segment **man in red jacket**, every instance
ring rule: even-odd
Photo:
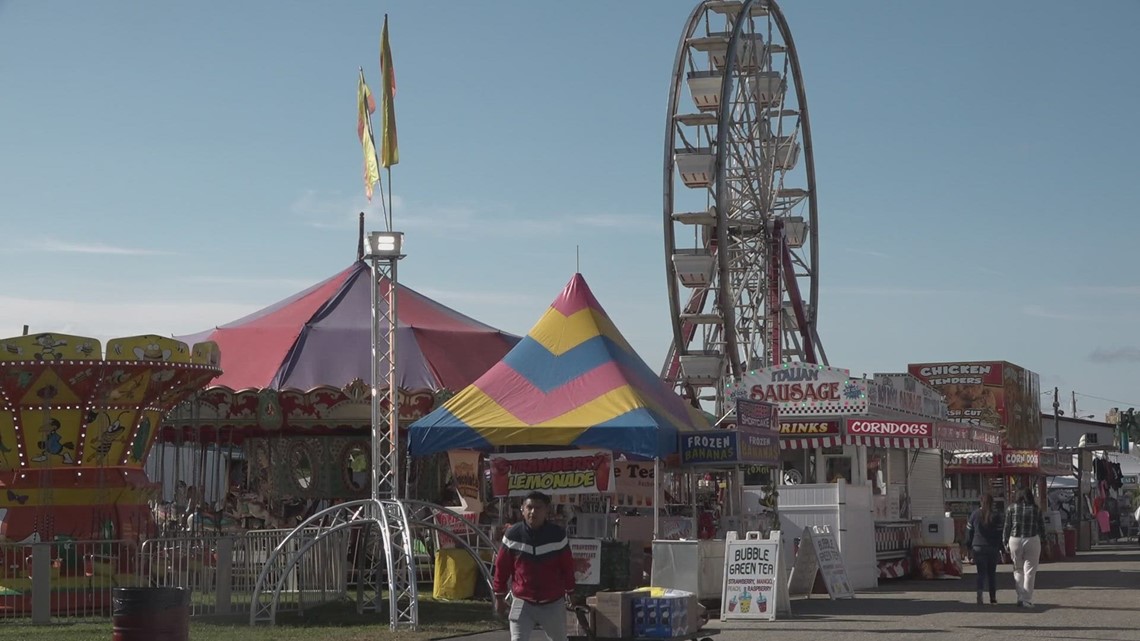
[[[522,505],[523,521],[512,526],[505,533],[494,564],[493,586],[496,610],[501,614],[509,616],[511,641],[527,641],[536,624],[541,627],[551,641],[567,641],[566,625],[566,606],[575,588],[574,563],[566,533],[561,527],[547,521],[550,498],[538,491],[527,494]],[[508,604],[508,591],[512,599]]]

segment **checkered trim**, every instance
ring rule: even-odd
[[[933,449],[935,445],[935,439],[928,437],[887,437],[863,435],[849,435],[844,438],[844,443],[848,445],[861,445],[870,447],[906,449]]]
[[[789,450],[819,448],[838,446],[843,444],[843,437],[838,435],[803,438],[794,438],[782,437],[780,440],[780,447],[784,450]]]

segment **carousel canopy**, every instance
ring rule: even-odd
[[[365,261],[357,261],[350,267],[328,279],[275,304],[236,321],[179,340],[191,343],[213,340],[221,348],[223,373],[212,384],[236,390],[257,388],[309,390],[323,385],[341,388],[356,379],[371,381],[371,314],[370,269]],[[482,375],[520,339],[479,322],[434,301],[407,287],[397,286],[397,370],[401,388],[408,390],[460,389]]]
[[[710,428],[706,417],[674,394],[632,349],[595,298],[582,276],[577,273],[533,328],[500,362],[438,409],[410,426],[410,450],[417,457],[453,449],[489,450],[495,447],[532,445],[598,447],[644,458],[663,457],[677,451],[677,432]]]

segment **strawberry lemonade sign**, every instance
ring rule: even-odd
[[[612,452],[608,450],[570,450],[554,452],[535,452],[494,455],[489,457],[494,497],[523,496],[533,491],[539,491],[549,494],[594,494],[612,492],[614,487],[614,469]]]

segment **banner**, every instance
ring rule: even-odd
[[[725,541],[725,555],[721,605],[721,620],[736,619],[758,619],[775,620],[779,593],[782,588],[778,579],[779,540],[764,540],[757,538],[736,539],[730,538]]]
[[[481,504],[481,494],[480,453],[472,450],[450,450],[448,454],[452,477],[456,491],[461,498],[462,503],[466,505],[472,502]]]
[[[549,452],[535,452],[493,455],[488,457],[491,473],[493,493],[494,497],[523,496],[533,491],[540,491],[547,494],[590,494],[611,492],[615,488],[612,451],[606,450],[588,450],[584,449]]]
[[[615,487],[615,494],[613,498],[613,503],[618,506],[633,507],[649,507],[653,506],[654,482],[654,466],[653,462],[616,461],[614,465]]]
[[[932,386],[909,373],[875,373],[872,380],[868,381],[868,395],[871,407],[936,420],[947,420],[947,405],[942,393]]]
[[[575,571],[575,580],[577,585],[598,585],[601,581],[600,575],[601,565],[601,541],[597,539],[586,539],[570,538],[569,543],[574,561]]]

